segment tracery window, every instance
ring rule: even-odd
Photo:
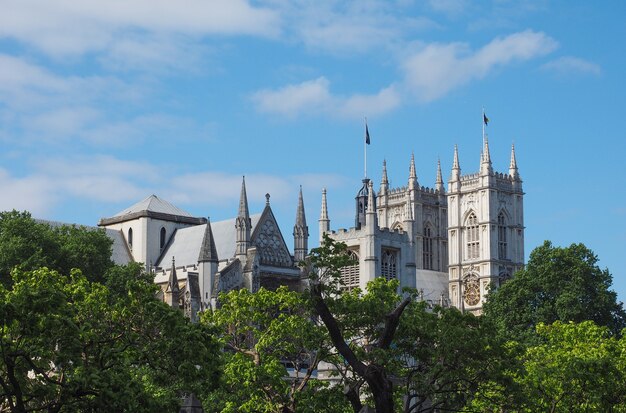
[[[498,217],[498,255],[499,259],[507,259],[507,231],[505,217],[503,213],[501,212]]]
[[[393,250],[383,250],[382,256],[381,267],[381,274],[385,279],[389,280],[397,278],[397,251]]]
[[[341,269],[341,275],[343,284],[343,288],[349,290],[355,288],[359,286],[360,277],[359,270],[359,257],[357,253],[353,250],[349,250],[348,253],[353,260],[355,261],[355,265],[346,266]]]
[[[472,212],[468,217],[466,221],[466,229],[465,227],[466,237],[467,250],[466,254],[468,259],[475,259],[479,258],[480,247],[479,236],[479,228],[478,221],[475,214]]]
[[[430,226],[425,225],[424,229],[423,246],[423,268],[429,270],[433,270],[433,245],[432,232]]]

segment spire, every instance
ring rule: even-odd
[[[237,232],[236,235],[236,255],[246,255],[250,242],[251,226],[251,220],[249,214],[245,183],[245,175],[242,181],[242,185],[240,199],[238,215],[236,219],[235,226]]]
[[[249,218],[249,213],[247,197],[246,191],[245,180],[245,176],[243,176],[241,189],[239,206],[238,217],[243,218]]]
[[[300,186],[297,211],[296,216],[296,220],[293,233],[294,237],[294,258],[296,262],[303,261],[308,251],[308,238],[309,234],[305,214],[302,191],[302,187]]]
[[[327,193],[326,188],[323,188],[322,193],[322,200],[321,211],[320,220],[329,220],[327,208]]]
[[[327,205],[327,197],[326,188],[323,188],[322,193],[322,199],[320,219],[318,220],[319,228],[319,236],[320,244],[323,239],[323,234],[330,232],[330,221],[328,216]]]
[[[177,275],[176,273],[175,260],[174,256],[172,256],[172,265],[168,282],[165,293],[166,303],[172,307],[177,308],[178,306],[178,298],[180,290],[179,289]]]
[[[514,179],[519,180],[519,173],[516,161],[515,149],[514,144],[512,144],[511,153],[511,158],[510,162],[509,171],[510,176]]]
[[[296,226],[305,227],[306,227],[306,220],[304,207],[302,190],[302,186],[300,186],[298,201],[297,211],[296,216]]]
[[[483,175],[488,175],[493,172],[491,160],[490,155],[488,140],[488,136],[485,134],[484,141],[484,147],[481,155],[481,159],[480,174]]]
[[[207,221],[199,255],[198,262],[219,262],[218,258],[217,251],[211,225],[210,219],[207,219]]]
[[[409,185],[409,189],[416,189],[417,187],[417,179],[415,167],[415,163],[413,151],[411,155],[410,168]]]
[[[459,162],[458,153],[458,148],[456,144],[455,143],[454,150],[454,154],[452,170],[450,181],[456,181],[460,180],[460,175],[461,171]]]
[[[389,187],[387,172],[386,164],[386,160],[383,160],[383,167],[381,183],[380,188],[380,195],[385,195],[388,190],[388,185]]]
[[[364,226],[367,234],[372,235],[374,234],[378,226],[377,222],[376,203],[376,199],[375,194],[373,188],[373,184],[371,180],[366,183],[367,187],[367,201],[365,219],[365,224]]]
[[[438,157],[437,168],[436,186],[436,190],[440,192],[441,193],[443,193],[445,189],[444,188],[442,176],[440,159]]]

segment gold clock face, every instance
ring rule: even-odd
[[[480,286],[479,281],[476,276],[469,276],[464,282],[464,295],[463,293],[465,303],[470,306],[474,306],[478,304],[480,300]]]

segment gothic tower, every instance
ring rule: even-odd
[[[493,171],[487,136],[485,138],[480,160],[480,168],[478,173],[462,175],[456,146],[447,196],[448,212],[449,266],[449,297],[451,304],[460,309],[480,314],[490,288],[497,287],[523,266],[524,252],[523,196],[522,183],[516,163],[514,147],[511,152],[511,159],[508,174]]]

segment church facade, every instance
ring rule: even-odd
[[[401,287],[409,287],[417,289],[421,298],[432,304],[449,305],[479,314],[491,286],[498,286],[523,266],[524,254],[523,197],[522,183],[517,166],[514,147],[512,147],[508,174],[493,171],[487,138],[480,159],[480,169],[477,173],[462,175],[456,146],[447,193],[444,187],[440,162],[437,166],[437,176],[434,188],[420,186],[417,179],[414,157],[411,156],[407,185],[390,189],[385,161],[378,195],[374,192],[373,183],[367,178],[363,179],[361,188],[356,196],[355,226],[349,229],[330,230],[326,189],[322,193],[322,204],[319,225],[320,241],[323,233],[348,245],[349,252],[358,264],[344,269],[342,275],[345,288],[365,288],[368,282],[379,276],[398,279]]]
[[[217,222],[201,217],[196,217],[153,195],[109,218],[100,219],[99,226],[107,229],[107,234],[115,234],[114,243],[124,245],[114,245],[114,250],[126,250],[126,258],[118,259],[116,263],[141,262],[155,275],[155,283],[161,287],[160,298],[173,307],[181,308],[190,318],[195,319],[199,312],[215,304],[219,292],[243,288],[255,291],[262,287],[274,289],[279,285],[286,285],[294,289],[300,289],[304,278],[301,269],[296,265],[305,255],[308,250],[308,235],[302,194],[300,190],[294,230],[294,256],[290,253],[271,208],[268,193],[266,197],[266,205],[261,213],[250,215],[244,177],[242,184],[238,213],[235,218]]]
[[[357,264],[343,269],[342,276],[345,289],[363,288],[376,277],[397,278],[401,286],[416,288],[421,299],[433,304],[452,306],[479,314],[490,288],[501,284],[523,266],[524,256],[523,191],[513,146],[507,173],[495,172],[492,166],[488,142],[485,138],[478,172],[462,175],[457,147],[446,192],[439,162],[434,188],[419,185],[413,154],[410,160],[407,185],[396,188],[390,188],[385,161],[377,194],[371,180],[365,177],[355,199],[355,226],[349,229],[331,230],[326,189],[322,191],[321,213],[318,223],[321,242],[323,234],[345,243]],[[307,256],[309,236],[301,188],[298,199],[293,236],[293,254],[289,249],[270,206],[270,195],[266,194],[266,205],[260,213],[250,215],[244,177],[237,217],[215,223],[204,217],[196,217],[153,195],[109,218],[102,218],[99,223],[113,239],[116,263],[141,262],[155,275],[155,281],[161,288],[161,298],[172,306],[180,308],[193,320],[201,310],[215,306],[218,292],[242,288],[255,291],[262,287],[273,289],[282,284],[299,290],[306,286],[306,275],[297,264]]]

